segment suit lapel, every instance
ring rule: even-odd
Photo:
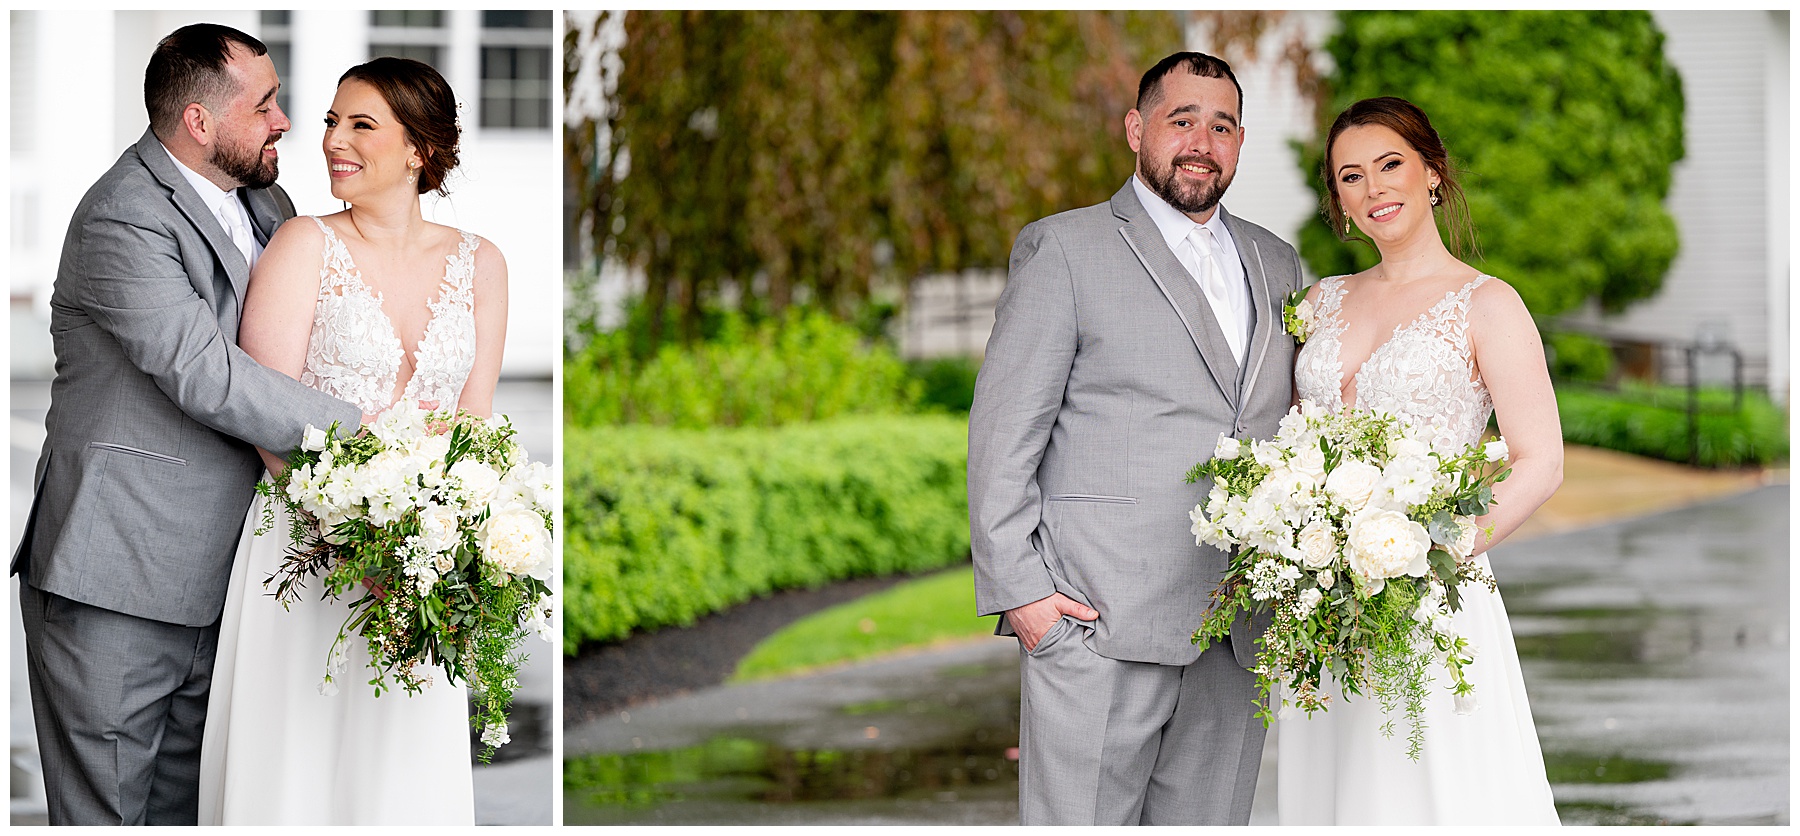
[[[1235,408],[1238,401],[1238,368],[1216,318],[1192,276],[1171,251],[1157,226],[1142,207],[1129,180],[1110,202],[1116,216],[1127,222],[1119,231],[1183,322],[1206,366],[1228,402]]]
[[[266,246],[274,233],[285,219],[271,192],[266,189],[244,189],[240,192],[246,196],[246,202],[258,242]]]
[[[1249,369],[1239,397],[1241,402],[1248,402],[1251,390],[1256,383],[1276,328],[1282,321],[1261,257],[1259,244],[1247,228],[1221,206],[1219,210],[1236,246],[1245,270],[1252,297],[1254,323],[1250,346],[1245,359]]]
[[[172,192],[172,203],[204,238],[225,269],[235,300],[231,307],[234,323],[237,311],[241,309],[249,277],[249,268],[242,253],[232,241],[219,220],[200,198],[179,170],[152,131],[147,130],[137,145],[138,154],[154,177]]]

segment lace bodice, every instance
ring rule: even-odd
[[[1493,409],[1490,393],[1475,370],[1467,332],[1470,295],[1490,277],[1482,274],[1436,303],[1414,321],[1397,327],[1391,337],[1374,351],[1354,376],[1356,407],[1395,415],[1413,427],[1431,427],[1431,445],[1441,453],[1454,453],[1481,438]],[[1346,290],[1342,276],[1322,279],[1314,299],[1319,324],[1296,358],[1295,383],[1298,395],[1333,410],[1344,410],[1341,341],[1345,326],[1340,313]]]
[[[396,402],[393,393],[406,358],[404,346],[383,308],[381,295],[365,285],[345,246],[329,226],[314,216],[325,238],[320,285],[301,383],[359,406],[366,413],[378,413]],[[456,252],[449,256],[437,298],[428,302],[431,315],[414,353],[413,371],[400,398],[411,401],[435,401],[439,408],[454,409],[475,359],[476,339],[473,312],[474,253],[480,238],[464,231]]]

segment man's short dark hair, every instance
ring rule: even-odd
[[[200,103],[210,108],[220,108],[224,101],[237,92],[226,68],[235,46],[247,49],[255,57],[267,54],[267,47],[258,39],[233,28],[217,24],[199,23],[182,27],[164,38],[154,50],[145,74],[144,92],[151,128],[159,138],[168,139],[179,126],[182,113],[190,103]]]
[[[1143,75],[1140,83],[1136,106],[1141,114],[1160,99],[1162,79],[1179,68],[1192,75],[1209,78],[1222,78],[1230,80],[1238,92],[1239,120],[1243,119],[1243,91],[1230,66],[1221,59],[1200,52],[1177,52],[1163,59]]]

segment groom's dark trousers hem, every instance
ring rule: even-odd
[[[85,604],[35,588],[23,573],[20,578],[20,612],[24,627],[31,700],[46,789],[49,822],[54,825],[193,825],[197,823],[200,747],[219,626],[191,627],[149,620]]]
[[[1266,733],[1254,713],[1257,692],[1254,676],[1237,663],[1228,642],[1211,647],[1186,666],[1115,660],[1097,654],[1084,643],[1092,628],[1065,615],[1028,654],[1021,645],[1020,822],[1027,825],[1247,825]]]

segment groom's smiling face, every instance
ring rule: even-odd
[[[234,47],[225,70],[236,86],[232,96],[217,105],[215,139],[209,150],[211,163],[228,178],[251,188],[267,188],[277,180],[278,156],[274,145],[292,125],[275,100],[280,84],[272,62],[267,55],[258,56],[241,47]]]
[[[1201,223],[1209,220],[1234,176],[1245,133],[1239,122],[1239,93],[1231,79],[1199,76],[1177,70],[1164,77],[1154,98],[1141,110],[1134,109],[1126,115],[1127,140],[1137,155],[1137,175],[1148,187],[1175,208]]]

